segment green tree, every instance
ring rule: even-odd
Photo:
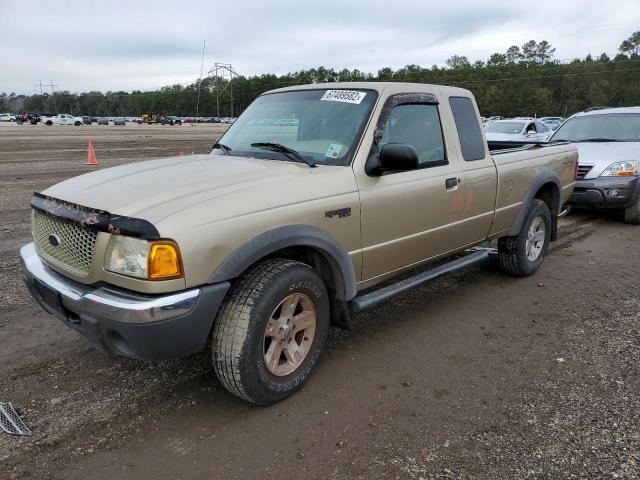
[[[448,68],[455,70],[459,69],[468,68],[471,66],[467,56],[454,55],[445,61]]]
[[[621,53],[631,55],[629,56],[640,55],[640,31],[636,31],[627,39],[623,41],[620,45],[618,49]]]
[[[511,64],[513,64],[519,62],[522,58],[522,54],[520,51],[520,47],[516,46],[518,45],[514,45],[510,47],[509,47],[505,53],[505,55],[506,63]]]

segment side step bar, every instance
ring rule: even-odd
[[[567,205],[566,204],[563,208],[563,209],[557,216],[557,218],[561,218],[567,215],[571,210],[571,206]]]
[[[379,304],[407,291],[419,286],[429,281],[437,278],[445,274],[457,271],[475,264],[487,261],[495,249],[485,249],[475,248],[468,254],[455,260],[449,262],[436,267],[369,293],[354,298],[349,304],[351,312],[356,313]]]

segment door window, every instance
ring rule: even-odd
[[[402,104],[393,108],[388,118],[380,144],[381,149],[386,143],[398,143],[411,145],[417,150],[419,167],[424,168],[447,164],[442,128],[437,105],[425,104]]]

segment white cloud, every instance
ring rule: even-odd
[[[33,83],[51,81],[70,91],[151,89],[169,84],[192,82],[199,74],[202,39],[207,39],[206,67],[217,61],[231,62],[241,74],[282,73],[324,65],[338,69],[353,68],[374,72],[385,66],[396,68],[409,64],[429,65],[442,63],[453,54],[463,54],[474,60],[487,58],[490,54],[531,39],[550,41],[557,49],[556,56],[561,59],[615,52],[619,43],[637,29],[636,23],[628,20],[640,18],[640,3],[636,0],[619,0],[613,9],[607,2],[580,0],[539,0],[535,2],[486,0],[473,2],[457,0],[439,1],[410,0],[386,1],[359,0],[348,2],[333,0],[310,4],[299,0],[215,2],[203,0],[110,1],[94,2],[69,0],[26,2],[22,0],[2,0],[3,16],[9,19],[0,30],[0,91],[33,93]]]

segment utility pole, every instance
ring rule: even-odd
[[[214,67],[207,74],[214,77],[214,89],[216,96],[217,117],[220,118],[220,97],[225,94],[230,97],[231,109],[231,118],[234,114],[233,87],[233,79],[240,75],[235,71],[230,63],[225,63],[215,62]]]
[[[50,81],[50,84],[44,84],[45,87],[50,87],[51,89],[52,96],[54,108],[55,111],[52,113],[57,114],[57,112],[58,114],[56,105],[55,96],[54,87],[58,87],[60,85],[54,85],[52,81]]]
[[[44,104],[43,91],[42,86],[43,88],[42,82],[40,79],[39,84],[35,84],[32,86],[37,87],[39,87],[40,93],[40,97],[41,103],[40,107],[41,111],[40,113],[45,113],[43,112],[44,108]]]

